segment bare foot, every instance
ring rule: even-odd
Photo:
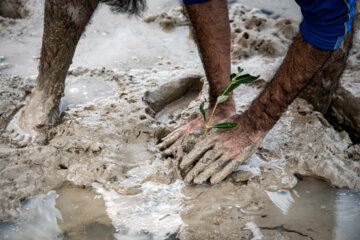
[[[34,89],[32,93],[31,97],[24,108],[19,111],[11,121],[8,126],[6,130],[8,134],[7,135],[12,143],[21,147],[34,143],[44,144],[47,141],[48,137],[47,131],[58,122],[59,116],[59,108],[60,98],[54,95],[48,96],[41,91]]]

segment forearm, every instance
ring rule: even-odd
[[[210,101],[214,103],[217,97],[229,82],[230,68],[230,29],[228,15],[227,4],[225,0],[213,0],[208,2],[190,5],[186,5],[186,8],[193,27],[196,39],[204,67],[206,75],[210,85]]]
[[[256,130],[264,131],[265,132],[271,129],[276,122],[280,117],[282,113],[287,107],[307,84],[313,76],[321,67],[331,54],[331,51],[319,49],[306,42],[299,32],[295,38],[283,62],[274,77],[257,99],[255,99],[247,111],[246,114]]]

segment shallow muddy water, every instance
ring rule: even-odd
[[[282,228],[286,229],[297,230],[303,234],[311,236],[315,239],[334,239],[339,240],[344,239],[357,239],[360,235],[360,192],[354,192],[344,189],[339,189],[332,187],[321,181],[311,178],[303,178],[293,190],[280,190],[276,192],[266,192],[273,205],[269,205],[264,208],[263,218],[259,218],[256,224],[265,231],[274,228]],[[262,228],[265,224],[267,228]]]
[[[111,223],[111,219],[107,216],[104,201],[101,196],[97,194],[93,189],[86,189],[79,186],[75,186],[69,183],[65,183],[59,189],[50,192],[46,195],[41,196],[24,201],[21,210],[21,215],[20,219],[14,222],[0,223],[0,239],[18,240],[22,239],[27,240],[48,240],[52,239],[73,240],[110,240],[114,239],[115,230]]]
[[[203,235],[209,238],[218,239],[224,235],[229,239],[285,239],[282,233],[291,239],[331,239],[335,240],[346,239],[357,240],[360,235],[359,223],[360,219],[360,193],[333,187],[322,181],[307,177],[300,181],[293,190],[280,190],[273,192],[256,189],[250,192],[226,182],[223,187],[195,186],[188,186],[183,189],[183,193],[190,198],[185,202],[193,207],[181,217],[187,225],[184,230],[188,234],[186,239],[191,239]],[[252,202],[257,196],[264,199],[259,202]],[[240,230],[238,226],[242,226],[245,220],[247,228]],[[242,230],[249,229],[250,233]]]
[[[0,223],[0,239],[16,240],[67,239],[71,240],[84,239],[174,239],[189,228],[208,231],[208,236],[218,233],[225,233],[237,228],[239,218],[243,218],[244,214],[251,220],[246,226],[252,233],[241,235],[242,239],[270,239],[274,231],[285,232],[295,239],[310,239],[357,240],[360,233],[360,193],[344,189],[337,189],[319,180],[307,177],[300,181],[294,189],[272,192],[266,191],[267,198],[259,208],[248,208],[242,205],[243,198],[240,190],[233,192],[235,188],[228,183],[222,183],[229,186],[215,187],[203,186],[186,186],[181,190],[184,194],[183,205],[189,210],[183,210],[181,216],[183,223],[179,222],[178,233],[170,232],[162,237],[153,234],[158,230],[148,228],[157,226],[166,230],[169,226],[160,223],[165,219],[173,217],[169,209],[156,203],[157,193],[172,195],[173,188],[158,189],[153,197],[147,194],[131,193],[127,195],[116,195],[117,201],[122,207],[117,206],[117,220],[122,222],[113,222],[108,215],[115,206],[107,206],[111,209],[106,211],[105,203],[102,197],[109,198],[115,193],[110,193],[99,185],[94,185],[98,190],[83,188],[66,183],[55,191],[51,191],[46,195],[41,196],[24,201],[19,221]],[[146,208],[162,209],[160,213],[164,216],[148,214]],[[212,221],[223,221],[229,217],[229,223],[227,227]],[[218,216],[219,209],[227,209],[227,216]],[[160,221],[155,226],[146,221]],[[133,232],[138,224],[141,230]],[[183,235],[182,239],[192,239]],[[156,188],[155,184],[148,187]],[[122,221],[121,213],[125,217]]]

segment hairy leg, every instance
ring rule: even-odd
[[[32,93],[29,101],[23,109],[18,123],[21,133],[17,132],[17,142],[24,141],[24,136],[27,142],[36,135],[38,143],[46,141],[46,132],[49,128],[57,123],[59,118],[59,104],[64,91],[65,79],[75,51],[78,42],[87,24],[98,4],[98,0],[81,1],[79,0],[45,0],[44,29],[39,70],[38,76],[36,80],[36,86]]]

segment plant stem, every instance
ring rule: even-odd
[[[205,136],[207,134],[208,130],[210,127],[211,121],[215,111],[219,103],[217,100],[216,103],[214,107],[208,122],[206,126],[205,132]],[[228,86],[224,92],[224,93],[229,89],[232,84],[232,81]],[[221,96],[224,94],[219,95]]]
[[[205,134],[206,135],[210,126],[212,118],[214,114],[216,108],[218,104],[218,103],[217,101],[214,107],[208,122],[206,127]]]

